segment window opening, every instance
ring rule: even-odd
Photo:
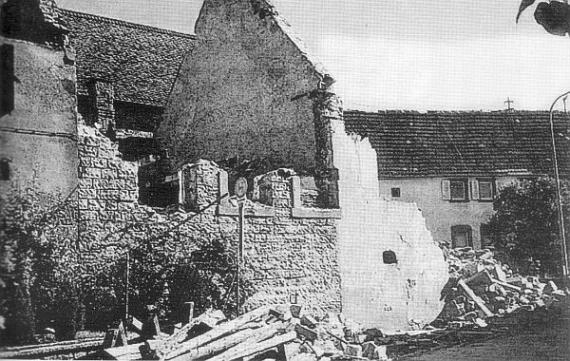
[[[471,226],[467,225],[457,225],[451,227],[452,248],[456,248],[469,247],[473,247],[472,236],[472,230]]]
[[[465,201],[468,199],[467,196],[467,181],[465,180],[451,180],[450,183],[450,197],[452,201]]]
[[[383,252],[383,263],[386,264],[397,264],[397,259],[396,255],[393,251],[389,250]]]
[[[0,160],[0,180],[1,180],[5,181],[10,179],[10,161],[7,159],[4,159]]]
[[[395,188],[391,188],[391,196],[394,198],[399,198],[401,196],[401,192],[400,188],[396,187]]]

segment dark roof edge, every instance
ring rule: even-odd
[[[494,115],[501,114],[505,115],[516,114],[534,114],[549,115],[549,110],[515,110],[511,112],[504,110],[492,110],[488,111],[482,110],[442,110],[430,110],[426,111],[408,110],[390,110],[366,111],[355,109],[345,109],[344,113],[360,114],[367,115],[391,115],[395,114],[410,115],[449,115],[466,114],[470,115],[483,114],[490,114]],[[558,110],[553,113],[558,114],[565,113],[562,111],[558,111]]]
[[[438,178],[502,178],[506,177],[513,178],[536,177],[543,177],[550,175],[547,173],[522,172],[518,173],[516,172],[510,173],[502,173],[484,172],[480,173],[476,172],[460,173],[425,174],[407,174],[403,173],[400,175],[389,174],[379,171],[378,180],[398,180],[405,179],[410,180],[430,178],[434,179]]]
[[[59,10],[64,14],[85,18],[87,19],[103,21],[110,23],[126,26],[137,29],[141,29],[153,32],[161,33],[181,37],[192,39],[197,39],[197,36],[194,34],[189,34],[152,26],[140,24],[118,19],[105,17],[98,15],[90,14],[68,9],[64,9],[60,8]]]

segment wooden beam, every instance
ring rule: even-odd
[[[188,352],[200,346],[217,338],[233,332],[240,327],[249,322],[269,313],[269,307],[264,306],[243,315],[235,319],[222,324],[202,335],[198,336],[178,345],[178,347],[170,353],[166,355],[166,359],[170,359]]]
[[[478,296],[474,293],[472,289],[466,284],[464,280],[458,280],[458,285],[462,288],[466,295],[472,299],[477,305],[485,315],[487,317],[493,317],[494,315],[486,306],[484,301]]]

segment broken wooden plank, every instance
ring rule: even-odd
[[[297,324],[296,323],[294,331],[295,330],[299,336],[299,338],[305,338],[308,340],[312,341],[317,340],[318,336],[317,332],[313,330],[299,324]]]
[[[144,343],[136,343],[138,344],[125,345],[125,346],[109,348],[103,350],[102,352],[104,357],[110,358],[116,360],[134,360],[141,359],[141,355],[140,348]]]
[[[520,293],[521,291],[522,293],[522,288],[511,284],[506,282],[501,281],[496,279],[493,279],[493,282],[505,288],[507,288],[515,291]]]
[[[95,351],[101,349],[103,345],[104,338],[91,338],[86,340],[75,340],[52,343],[46,344],[25,346],[8,348],[0,352],[0,359],[15,358],[21,359],[24,358],[32,358],[37,359],[48,356],[66,353],[77,352],[86,352]]]
[[[458,284],[463,290],[468,297],[472,299],[475,303],[485,315],[487,317],[493,317],[494,315],[487,307],[485,303],[480,297],[476,295],[470,287],[466,284],[464,280],[460,280],[459,279]]]
[[[142,351],[144,359],[157,359],[162,358],[173,350],[177,346],[188,338],[188,332],[195,326],[200,324],[211,325],[210,329],[219,322],[225,320],[225,316],[220,310],[208,310],[185,325],[180,329],[175,331],[173,334],[154,346],[149,343],[144,346]]]
[[[231,349],[221,354],[209,359],[208,361],[229,361],[257,354],[281,345],[295,340],[297,336],[296,332],[292,331],[285,334],[278,336],[276,336],[261,342],[253,344],[247,344],[243,346],[239,345],[234,349]]]
[[[243,315],[235,319],[222,324],[211,330],[201,335],[191,339],[178,345],[176,349],[166,355],[166,359],[174,358],[175,357],[188,352],[197,347],[234,331],[245,324],[269,313],[269,307],[264,306]]]
[[[183,306],[182,315],[182,320],[183,324],[187,324],[191,322],[193,318],[194,310],[194,302],[185,302]]]
[[[124,346],[128,344],[127,339],[126,333],[122,321],[120,321],[115,328],[110,328],[107,332],[105,336],[103,344],[103,348],[108,348],[120,346]]]
[[[254,329],[253,328],[247,329],[241,331],[219,339],[198,347],[189,352],[168,360],[175,361],[182,361],[198,359],[202,359],[227,350],[237,345],[252,341],[259,342],[274,336],[287,326],[280,322],[275,323]]]

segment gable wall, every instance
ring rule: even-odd
[[[300,171],[312,171],[315,167],[315,156],[316,150],[312,109],[312,101],[306,96],[296,100],[290,98],[316,89],[319,79],[312,65],[299,54],[299,50],[279,28],[271,17],[254,13],[253,3],[264,3],[260,1],[237,1],[224,3],[217,1],[206,1],[196,24],[197,41],[191,55],[183,64],[166,108],[165,119],[157,134],[161,146],[169,149],[178,164],[201,158],[219,161],[228,158],[250,159],[256,156],[267,159],[276,167],[285,166]]]

